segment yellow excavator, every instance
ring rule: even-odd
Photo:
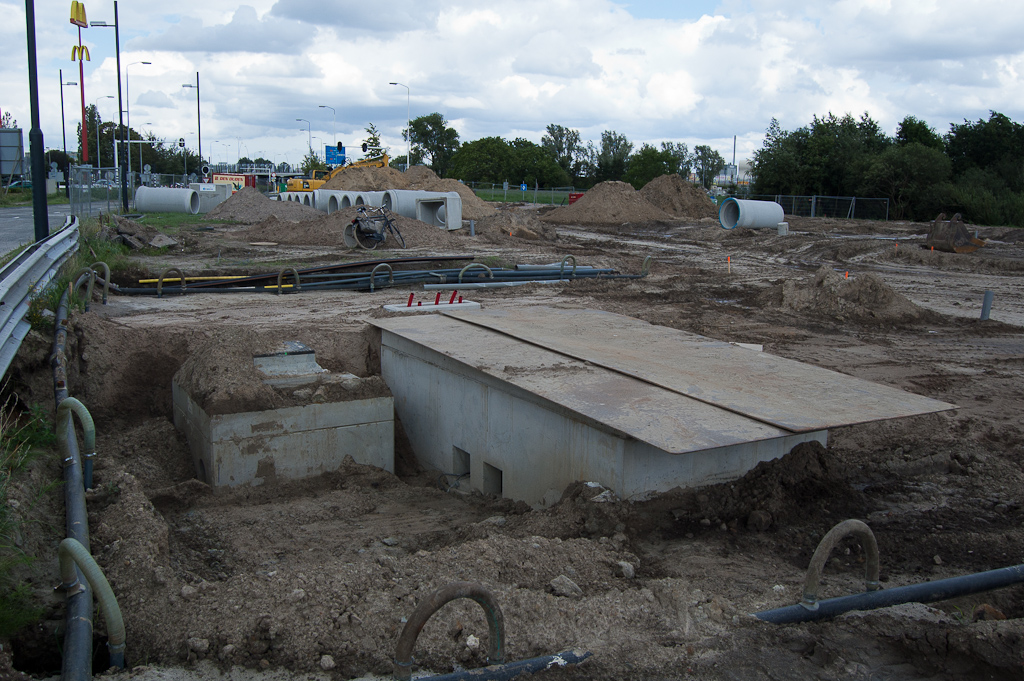
[[[341,165],[329,170],[313,170],[310,178],[292,178],[287,181],[286,191],[312,191],[320,188],[328,181],[337,175],[350,168],[367,167],[378,167],[383,168],[389,165],[389,157],[385,152],[379,156],[360,160],[347,165]]]

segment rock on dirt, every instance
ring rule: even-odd
[[[314,208],[293,202],[271,200],[254,188],[246,186],[217,206],[206,215],[206,221],[232,221],[245,224],[255,224],[272,216],[280,220],[295,222],[306,220],[321,214]]]
[[[697,220],[704,218],[717,218],[718,210],[714,203],[703,189],[683,179],[680,175],[674,173],[661,176],[647,183],[640,191],[640,195],[650,203],[673,216]]]
[[[557,208],[541,217],[544,221],[559,224],[622,224],[672,220],[673,216],[650,203],[628,183],[616,181],[608,181],[597,184],[572,205]]]

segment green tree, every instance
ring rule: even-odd
[[[944,143],[940,135],[924,121],[909,114],[898,124],[895,139],[896,143],[901,146],[917,143],[927,147],[939,150],[944,150]]]
[[[601,135],[601,146],[596,157],[596,182],[616,180],[621,180],[626,172],[629,158],[633,148],[632,144],[625,136],[613,131],[603,131]]]
[[[503,138],[494,136],[483,138],[465,143],[452,155],[449,174],[466,182],[486,182],[497,183],[512,179],[514,162],[512,148]]]
[[[671,172],[679,174],[684,177],[684,179],[688,177],[692,165],[692,161],[688,147],[685,143],[661,142],[662,151],[670,154],[673,160]]]
[[[368,136],[363,140],[367,147],[367,153],[371,156],[377,156],[388,153],[389,149],[383,145],[380,138],[380,134],[373,123],[371,122],[365,130]]]
[[[643,144],[641,148],[630,157],[627,170],[623,179],[638,190],[652,180],[663,175],[675,173],[678,166],[678,160],[671,150],[659,150],[648,144]]]
[[[951,162],[942,151],[918,142],[891,146],[875,158],[865,177],[864,193],[880,193],[890,199],[890,214],[896,219],[910,218],[919,220],[932,219],[943,209],[944,196],[941,189],[948,186],[951,175]]]
[[[329,168],[325,162],[314,152],[311,149],[304,158],[301,164],[301,172],[305,175],[310,177],[313,170],[328,170]]]
[[[706,189],[710,188],[715,178],[718,174],[725,166],[725,160],[717,151],[712,149],[706,145],[699,145],[694,148],[693,162],[697,173],[698,180]]]
[[[987,121],[980,119],[973,123],[965,120],[963,124],[953,124],[946,138],[946,151],[953,164],[954,174],[959,177],[974,168],[1001,178],[1008,188],[1015,192],[1024,191],[1024,126],[1011,120],[1007,116],[993,111]]]
[[[563,169],[549,149],[523,138],[517,138],[509,144],[512,151],[512,169],[510,175],[510,179],[514,178],[516,182],[524,182],[531,186],[537,185],[547,187],[567,185],[570,181],[568,173]]]
[[[459,148],[459,134],[454,128],[449,127],[447,122],[441,114],[437,112],[411,120],[410,127],[405,130],[403,136],[411,141],[413,162],[429,159],[431,169],[442,178],[447,176],[452,156]]]
[[[580,134],[578,130],[568,128],[555,124],[549,124],[546,128],[546,134],[542,136],[541,146],[550,153],[569,178],[574,179],[582,175],[583,168],[586,152],[581,140]]]
[[[809,134],[806,128],[791,133],[783,130],[777,118],[772,118],[761,148],[755,151],[752,166],[754,193],[771,194],[800,194],[803,188],[801,162],[802,152]]]

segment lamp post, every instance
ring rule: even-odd
[[[128,63],[125,68],[125,92],[127,121],[127,129],[124,133],[128,140],[127,161],[127,167],[129,175],[132,173],[131,154],[131,135],[130,112],[130,87],[129,72],[130,66],[139,64],[144,65],[150,65],[152,62],[144,61]],[[140,148],[140,173],[141,171],[141,146]],[[130,184],[133,184],[133,180]]]
[[[195,85],[189,84],[183,84],[182,88],[192,88],[196,89],[197,97],[197,143],[199,160],[202,162],[201,144],[201,118],[200,105],[199,72],[197,71],[196,75],[197,79]]]
[[[64,170],[65,176],[65,192],[67,197],[70,197],[70,171],[66,147],[66,127],[63,92],[63,87],[68,86],[77,86],[76,82],[63,82],[62,70],[58,70],[61,83],[61,88],[60,92],[61,96],[62,126],[63,147],[65,159],[65,166]]]
[[[411,167],[411,92],[409,86],[396,82],[391,82],[388,84],[405,87],[407,90],[407,148],[406,171]]]
[[[329,106],[323,105],[319,105],[319,108],[329,108],[332,112],[332,133],[335,145],[337,144],[336,131],[336,113],[334,108]]]
[[[97,99],[95,104],[96,126],[97,149],[96,162],[96,167],[98,170],[101,166],[100,133],[100,121],[98,109],[98,103],[99,99],[114,98],[114,96],[110,95],[108,96],[102,96]]]
[[[311,130],[311,125],[309,121],[305,119],[297,118],[296,121],[301,122],[306,122],[307,124],[309,139],[309,150],[312,155],[312,144],[311,139],[312,141]]]
[[[113,7],[114,13],[115,45],[118,87],[118,102],[119,116],[118,121],[123,148],[126,139],[123,118],[123,103],[121,95],[121,70],[119,44],[119,31],[118,8],[117,0],[113,1]],[[128,212],[129,206],[126,175],[122,173],[120,179],[121,188],[122,206],[124,212]],[[91,22],[90,26],[110,27],[105,21]],[[115,167],[120,167],[119,157],[115,143]],[[84,94],[84,83],[83,85],[83,96]]]

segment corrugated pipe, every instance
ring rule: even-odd
[[[510,681],[524,675],[529,675],[550,669],[562,668],[577,664],[592,656],[591,652],[570,650],[553,655],[544,656],[515,662],[511,662],[503,665],[455,672],[448,674],[426,677],[424,681]]]
[[[78,575],[83,584],[82,596],[68,601],[63,646],[62,681],[86,681],[91,680],[93,623],[92,591],[83,575]],[[84,492],[83,471],[72,422],[68,420],[65,424],[64,448],[62,452],[63,462],[66,515],[66,534],[88,548],[89,542],[87,513]],[[54,348],[52,358],[56,406],[67,398],[65,345],[67,336],[67,314],[69,293],[65,292],[61,298],[56,312]]]
[[[407,681],[411,680],[412,654],[416,640],[420,632],[431,616],[449,602],[461,598],[467,598],[479,603],[484,612],[488,626],[488,664],[500,664],[504,663],[505,647],[505,635],[502,611],[491,593],[479,583],[467,582],[456,582],[438,589],[423,599],[417,606],[408,620],[398,640],[393,667],[393,678],[399,681]]]
[[[115,596],[107,580],[89,551],[77,540],[67,537],[59,544],[58,553],[60,571],[62,582],[61,586],[67,593],[69,603],[76,598],[85,599],[83,594],[87,594],[82,577],[95,591],[107,628],[110,665],[123,669],[126,644],[126,636],[123,618]],[[88,594],[90,609],[92,594]]]
[[[94,422],[87,408],[77,399],[69,397],[62,401],[58,407],[56,416],[57,430],[57,440],[62,449],[66,449],[69,434],[73,436],[75,431],[71,422],[72,413],[77,415],[83,431],[83,441],[85,453],[82,457],[83,461],[83,485],[86,490],[92,488],[92,476],[93,460],[96,455]]]
[[[135,197],[135,206],[137,211],[142,213],[161,212],[183,213],[195,215],[199,213],[200,201],[197,192],[191,189],[179,188],[155,188],[142,186],[137,189]]]
[[[1024,564],[978,573],[889,589],[869,592],[819,601],[813,610],[801,604],[754,613],[756,617],[767,622],[782,624],[815,621],[832,618],[849,611],[874,609],[911,602],[930,603],[992,590],[1024,582]]]
[[[719,209],[719,217],[721,226],[725,229],[730,230],[737,227],[746,228],[776,228],[785,218],[782,206],[776,202],[747,200],[728,198],[721,205]]]

